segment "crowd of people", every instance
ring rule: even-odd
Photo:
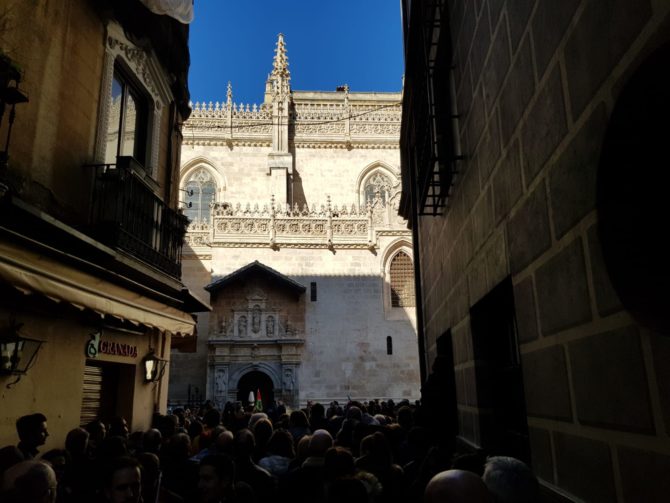
[[[0,501],[11,503],[183,502],[224,503],[407,503],[529,503],[537,501],[539,484],[530,469],[518,459],[499,456],[485,458],[479,453],[454,452],[454,443],[438,441],[435,432],[421,425],[418,404],[376,400],[363,403],[352,401],[343,406],[334,401],[327,409],[318,402],[290,412],[280,405],[259,413],[238,403],[228,403],[221,412],[208,403],[194,410],[179,408],[166,415],[155,414],[152,429],[130,433],[126,421],[118,416],[106,424],[98,419],[68,432],[62,447],[40,454],[39,449],[48,438],[47,417],[38,413],[17,418],[18,443],[0,449]]]

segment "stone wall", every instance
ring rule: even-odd
[[[544,483],[585,501],[660,501],[667,497],[667,482],[660,472],[670,467],[669,417],[667,403],[667,374],[668,340],[637,324],[621,304],[606,274],[597,231],[596,191],[598,161],[608,119],[625,80],[652,50],[667,40],[670,5],[666,1],[488,0],[449,2],[455,66],[456,113],[460,115],[460,143],[466,159],[461,163],[445,217],[421,218],[419,227],[427,362],[429,369],[436,353],[436,339],[451,327],[461,435],[476,446],[483,443],[469,310],[508,275],[512,278],[533,468]]]

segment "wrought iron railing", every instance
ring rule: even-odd
[[[92,212],[93,233],[98,240],[110,246],[124,251],[150,265],[176,278],[181,276],[181,254],[188,221],[187,217],[166,205],[143,179],[143,168],[134,159],[119,157],[117,164],[104,164],[87,166],[95,170]]]

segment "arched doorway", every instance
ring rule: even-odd
[[[260,371],[254,370],[245,374],[239,379],[237,387],[237,400],[240,401],[246,405],[248,402],[249,392],[253,391],[255,396],[258,390],[260,390],[264,409],[274,401],[274,388],[272,379],[266,374]]]

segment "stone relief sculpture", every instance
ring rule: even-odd
[[[292,391],[294,386],[293,371],[293,369],[288,368],[284,370],[283,383],[284,392],[285,391]]]
[[[274,335],[275,331],[275,321],[273,316],[268,316],[266,319],[266,336],[270,337]]]
[[[255,305],[253,308],[252,313],[252,331],[257,334],[260,330],[261,322],[261,309],[259,305]]]
[[[247,333],[247,317],[245,316],[240,316],[238,320],[238,335],[241,337],[246,337]]]
[[[227,373],[227,369],[223,368],[217,368],[215,378],[215,395],[225,395],[226,393]]]

